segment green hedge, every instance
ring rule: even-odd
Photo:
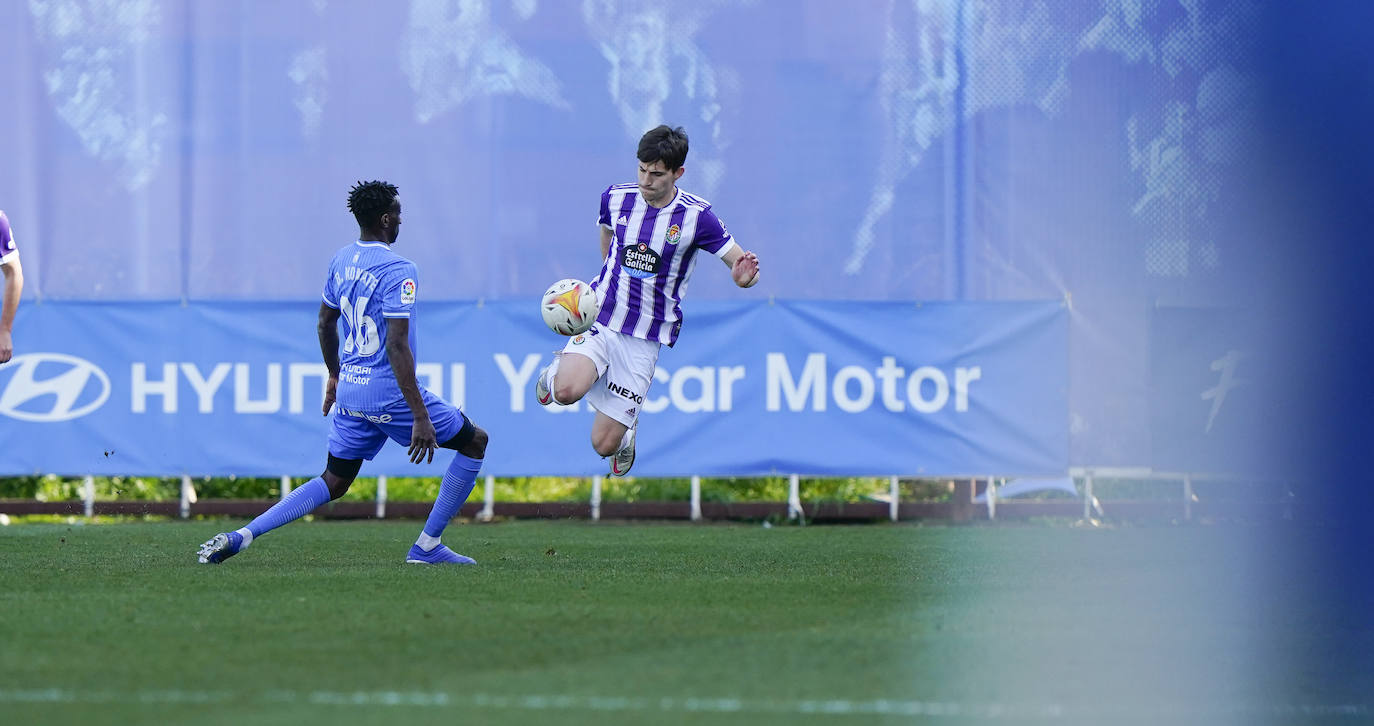
[[[495,479],[495,500],[505,502],[588,501],[592,492],[590,478],[524,477]],[[766,477],[701,478],[701,500],[711,502],[786,501],[790,482],[786,476]],[[690,478],[605,478],[602,485],[602,501],[684,501],[690,498]],[[94,477],[96,499],[167,501],[179,499],[180,479],[149,477]],[[888,492],[887,478],[852,477],[848,478],[802,478],[802,498],[807,501],[859,502]],[[36,499],[42,501],[78,500],[82,498],[82,478],[44,476],[0,478],[0,498]],[[280,478],[231,477],[203,477],[192,479],[198,498],[274,499],[280,496]],[[440,479],[425,477],[387,477],[388,500],[395,501],[433,501],[438,491]],[[902,480],[900,486],[902,500],[946,500],[953,486],[948,481]],[[347,501],[374,501],[378,482],[374,476],[358,478],[343,499]],[[292,486],[298,486],[308,479],[294,478]],[[481,498],[482,481],[473,497]]]

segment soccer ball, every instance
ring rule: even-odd
[[[595,292],[588,283],[570,278],[558,281],[548,288],[541,300],[541,313],[544,321],[553,332],[568,336],[578,335],[590,329],[595,322],[599,312],[599,301]]]

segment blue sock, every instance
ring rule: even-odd
[[[331,499],[327,485],[321,477],[316,477],[293,491],[247,525],[254,538],[302,517]]]
[[[440,535],[468,498],[474,487],[476,477],[482,465],[482,460],[470,458],[457,453],[454,459],[444,474],[438,495],[423,530],[421,546],[427,551],[437,544]],[[426,536],[434,540],[423,540]],[[430,547],[424,545],[431,542]]]

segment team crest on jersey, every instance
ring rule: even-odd
[[[413,304],[415,300],[416,284],[414,280],[408,278],[403,281],[401,287],[401,304],[406,305]]]
[[[648,278],[656,274],[661,261],[660,255],[645,243],[641,242],[632,246],[627,245],[623,250],[620,262],[628,274],[637,278]]]
[[[577,345],[584,343],[586,339],[584,335],[578,335],[571,340],[572,344]]]
[[[673,224],[667,231],[665,239],[668,244],[677,244],[680,240],[681,231],[679,225]]]

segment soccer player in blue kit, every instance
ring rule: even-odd
[[[290,493],[242,529],[218,534],[201,546],[197,554],[200,563],[218,563],[242,551],[263,534],[299,518],[327,502],[342,496],[354,480],[364,460],[372,460],[389,437],[406,447],[412,463],[432,461],[436,447],[457,451],[442,480],[439,493],[421,534],[404,560],[410,564],[475,564],[475,560],[456,553],[440,542],[440,535],[470,495],[483,461],[488,435],[456,408],[418,385],[415,370],[417,267],[392,251],[401,223],[401,205],[394,185],[376,180],[353,186],[347,204],[360,226],[359,240],[339,250],[331,261],[323,292],[317,330],[323,357],[329,373],[323,404],[325,416],[334,408],[325,472]],[[342,317],[346,335],[340,347],[338,321]]]

